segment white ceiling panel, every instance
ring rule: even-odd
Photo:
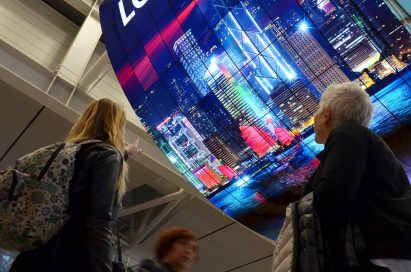
[[[45,108],[32,123],[16,143],[1,163],[0,168],[4,168],[5,164],[8,165],[18,158],[38,148],[55,143],[56,142],[64,140],[71,126],[70,122],[46,108]]]
[[[273,254],[273,244],[269,242],[265,239],[260,237],[240,224],[236,223],[215,233],[214,233],[199,241],[201,253],[201,260],[193,267],[193,271],[200,272],[207,272],[211,271],[216,272],[225,272],[248,264],[269,256]],[[243,271],[259,271],[264,272],[268,270],[240,270]]]
[[[232,218],[223,214],[223,212],[217,209],[212,207],[206,203],[199,199],[195,197],[188,202],[185,206],[176,212],[170,220],[166,223],[164,227],[171,226],[179,226],[186,227],[192,230],[199,238],[226,226],[234,222]]]
[[[152,247],[157,236],[161,231],[169,227],[174,226],[184,227],[193,231],[198,238],[202,237],[233,223],[234,221],[230,217],[226,216],[220,211],[212,207],[198,198],[193,198],[181,208],[176,211],[161,227],[161,228],[152,233],[149,238],[139,245],[136,245],[127,252],[131,255],[142,257],[152,257]]]
[[[129,167],[129,170],[127,186],[127,190],[131,190],[140,186],[144,184],[148,184],[153,180],[159,178],[159,175],[154,172],[151,170],[143,166],[134,160],[130,158],[127,162]]]
[[[0,157],[2,157],[8,148],[12,145],[15,140],[30,122],[36,114],[41,109],[41,105],[24,95],[19,91],[10,86],[3,81],[0,81],[0,90],[1,88],[0,97]],[[0,166],[4,165],[3,161],[0,161]]]
[[[264,258],[246,265],[241,266],[241,267],[226,271],[229,272],[270,272],[272,268],[272,264],[273,260],[272,256],[268,256]]]

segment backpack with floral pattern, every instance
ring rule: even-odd
[[[69,185],[74,173],[74,165],[76,153],[80,150],[81,145],[89,143],[100,142],[99,140],[88,140],[79,144],[63,143],[57,143],[37,150],[18,159],[13,167],[0,172],[0,248],[12,251],[26,251],[42,245],[54,236],[68,219],[67,211],[69,199]]]

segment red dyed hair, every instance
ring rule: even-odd
[[[157,239],[155,246],[155,252],[156,256],[159,260],[163,259],[172,248],[174,243],[181,240],[196,241],[196,236],[189,230],[185,228],[177,227],[172,227],[167,229],[160,234]],[[197,244],[195,248],[196,256],[196,260],[200,259],[199,258],[199,248]]]

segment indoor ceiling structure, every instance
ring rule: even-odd
[[[159,232],[170,226],[182,226],[193,230],[198,237],[200,248],[200,260],[191,271],[201,272],[212,271],[218,272],[231,271],[241,272],[271,271],[272,255],[274,242],[246,228],[216,208],[187,182],[173,167],[145,131],[128,102],[118,83],[107,56],[99,25],[98,9],[99,1],[83,0],[1,0],[0,5],[0,110],[0,169],[3,169],[20,156],[42,146],[61,141],[86,105],[92,100],[107,97],[124,104],[128,117],[126,136],[128,142],[132,142],[138,137],[145,153],[128,158],[130,169],[128,188],[121,217],[119,222],[123,248],[130,265],[136,265],[141,258],[152,257],[153,242]]]

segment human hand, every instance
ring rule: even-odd
[[[139,149],[139,143],[140,139],[141,138],[137,137],[134,143],[130,144],[129,144],[125,147],[125,151],[127,152],[129,156],[134,155],[134,154],[139,155],[143,153],[143,151],[140,147]]]

